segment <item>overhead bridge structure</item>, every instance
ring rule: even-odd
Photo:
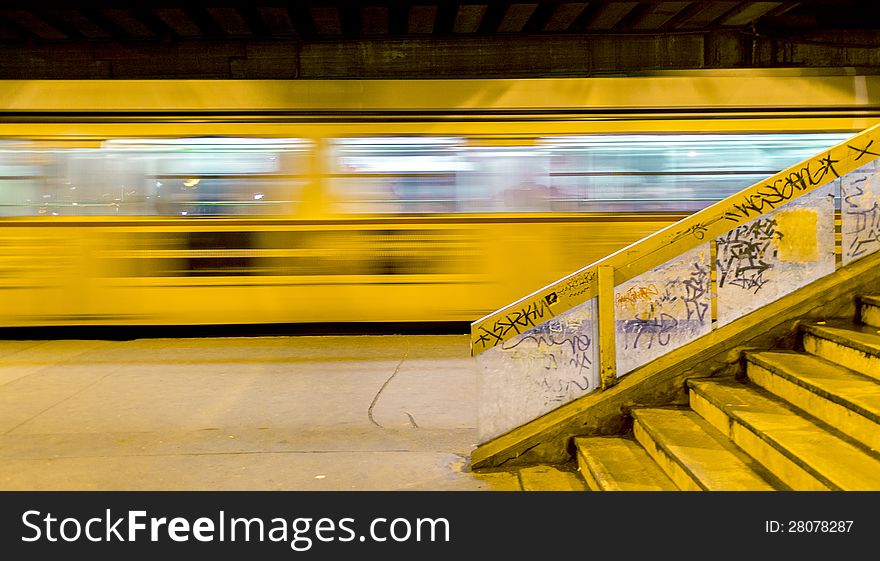
[[[160,0],[131,3],[114,0],[95,0],[77,5],[69,2],[9,0],[0,7],[0,45],[5,53],[0,69],[1,79],[362,79],[574,77],[622,75],[654,71],[744,68],[875,68],[878,63],[878,9],[873,3],[844,0],[792,2],[636,2],[609,0],[587,2],[500,0],[312,0],[286,3],[269,0],[218,0],[177,5]]]

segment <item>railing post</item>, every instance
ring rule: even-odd
[[[601,387],[603,390],[615,384],[617,380],[616,369],[615,323],[614,311],[615,307],[614,296],[614,269],[610,266],[598,266],[598,296],[597,300],[600,374]]]

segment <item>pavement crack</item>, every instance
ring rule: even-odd
[[[368,409],[368,417],[371,423],[381,428],[385,428],[381,424],[377,422],[373,416],[373,410],[379,399],[382,393],[389,384],[398,373],[408,354],[408,349],[407,349],[391,375],[382,385],[374,397]],[[414,420],[410,417],[411,421],[414,425]]]

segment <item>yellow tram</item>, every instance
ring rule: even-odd
[[[506,80],[324,81],[116,80],[0,81],[0,327],[88,325],[189,325],[374,322],[469,322],[875,123],[880,115],[880,78],[845,72],[726,70],[621,77]]]

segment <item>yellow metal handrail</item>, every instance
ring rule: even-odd
[[[690,216],[550,284],[476,321],[471,324],[471,355],[475,356],[598,295],[598,325],[601,388],[611,386],[616,380],[614,310],[614,287],[705,243],[729,232],[746,222],[763,215],[820,187],[880,157],[880,124],[866,130],[808,159],[787,168]]]

